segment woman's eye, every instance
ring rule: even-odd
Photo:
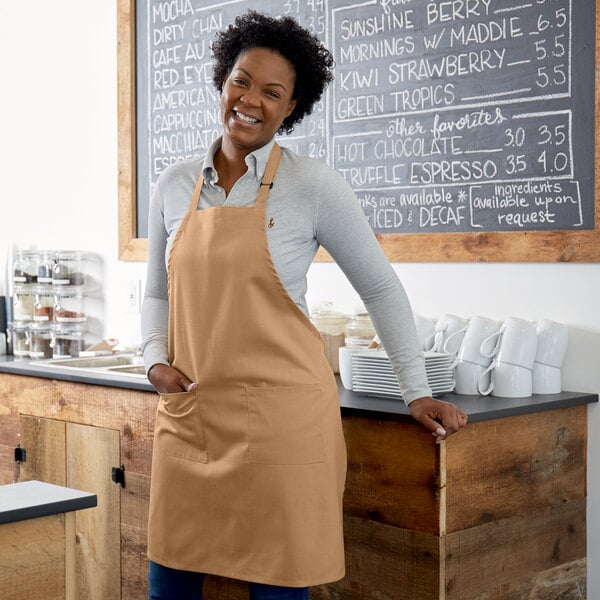
[[[276,92],[270,91],[267,91],[267,94],[274,98],[278,98],[277,99],[281,96]]]
[[[236,85],[246,85],[246,84],[245,80],[237,78],[234,78],[233,81]]]

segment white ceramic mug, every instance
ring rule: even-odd
[[[469,395],[480,395],[478,386],[481,378],[481,385],[482,389],[488,388],[490,384],[491,375],[484,366],[466,361],[458,361],[455,367],[454,375],[455,379],[455,387],[454,391],[458,394]]]
[[[566,355],[568,344],[568,327],[564,324],[547,319],[542,319],[536,323],[537,341],[537,347],[535,361],[539,363],[553,367],[561,368]]]
[[[534,324],[518,317],[509,317],[503,323],[498,332],[492,334],[484,339],[480,347],[480,351],[483,356],[489,358],[494,358],[496,362],[506,363],[531,369],[535,360],[537,348],[537,333]]]
[[[502,362],[494,360],[490,366],[481,374],[478,383],[478,389],[481,395],[487,395],[491,393],[493,396],[500,397],[515,398],[528,397],[532,395],[532,373],[531,369],[521,366]],[[491,380],[488,386],[484,388],[485,382],[485,378],[488,373],[491,373]]]
[[[434,333],[435,329],[435,322],[433,319],[429,318],[419,315],[414,315],[415,324],[417,331],[417,335],[422,349],[425,349],[425,344],[427,339]]]
[[[455,315],[449,314],[445,314],[436,321],[434,333],[427,338],[424,345],[425,351],[440,352],[456,352],[460,346],[462,338],[459,334],[464,334],[468,324],[467,320]],[[445,343],[448,338],[456,332],[458,336],[453,336],[452,344],[447,348]]]
[[[492,356],[484,356],[481,351],[483,341],[500,330],[500,322],[481,316],[474,316],[469,322],[457,354],[457,361],[463,361],[477,364],[488,367],[492,360]]]
[[[562,392],[562,386],[561,369],[557,367],[535,362],[532,371],[532,392],[535,394],[556,394]]]

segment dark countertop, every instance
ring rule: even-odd
[[[481,421],[570,407],[598,402],[598,394],[564,391],[559,394],[547,395],[535,395],[524,398],[503,398],[491,396],[470,396],[448,393],[439,398],[454,403],[467,414],[471,423]],[[0,356],[0,372],[77,382],[82,383],[154,392],[154,388],[146,378],[102,372],[94,373],[43,366],[43,361],[38,362],[9,356]],[[369,396],[345,390],[338,379],[339,396],[343,414],[390,420],[412,420],[408,409],[401,400]]]
[[[439,396],[439,399],[454,403],[458,406],[467,414],[470,423],[564,408],[598,402],[598,394],[563,391],[559,394],[546,395],[538,394],[523,398],[505,398],[490,396],[478,396],[462,395],[450,393]],[[353,414],[359,416],[381,419],[394,420],[412,420],[408,407],[398,400],[369,396],[345,390],[338,380],[338,386],[340,401],[344,414]]]
[[[0,486],[0,524],[9,523],[73,511],[97,506],[97,496],[91,493],[35,480],[16,483]]]

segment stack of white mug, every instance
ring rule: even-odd
[[[562,389],[561,369],[568,347],[568,329],[566,325],[545,318],[535,323],[516,317],[509,317],[501,323],[483,316],[476,316],[468,320],[447,313],[434,322],[423,317],[416,316],[417,330],[425,351],[456,353],[455,368],[455,393],[470,395],[491,395],[501,397],[527,397],[533,394],[549,394],[560,393]]]
[[[443,314],[434,325],[431,320],[416,317],[416,323],[418,334],[424,335],[423,347],[424,351],[451,353],[456,353],[460,347],[464,335],[468,326],[469,321],[461,317],[451,314]]]
[[[568,327],[564,324],[547,319],[542,319],[536,323],[537,339],[537,350],[532,372],[532,379],[533,393],[553,394],[562,391],[561,369],[567,352],[568,344]]]

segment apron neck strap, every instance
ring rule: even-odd
[[[189,209],[187,214],[192,213],[198,209],[198,205],[201,191],[202,189],[204,179],[203,175],[200,175],[197,181],[192,195]]]
[[[273,181],[279,164],[282,152],[280,146],[275,142],[269,156],[259,190],[258,196],[256,202],[256,207],[259,208],[266,206],[266,202],[270,191],[273,185]]]
[[[275,142],[269,156],[261,183],[256,203],[256,207],[262,208],[266,203],[280,160],[282,152],[280,146]],[[193,212],[197,210],[200,195],[204,179],[202,174],[198,179],[190,203],[189,212]]]

